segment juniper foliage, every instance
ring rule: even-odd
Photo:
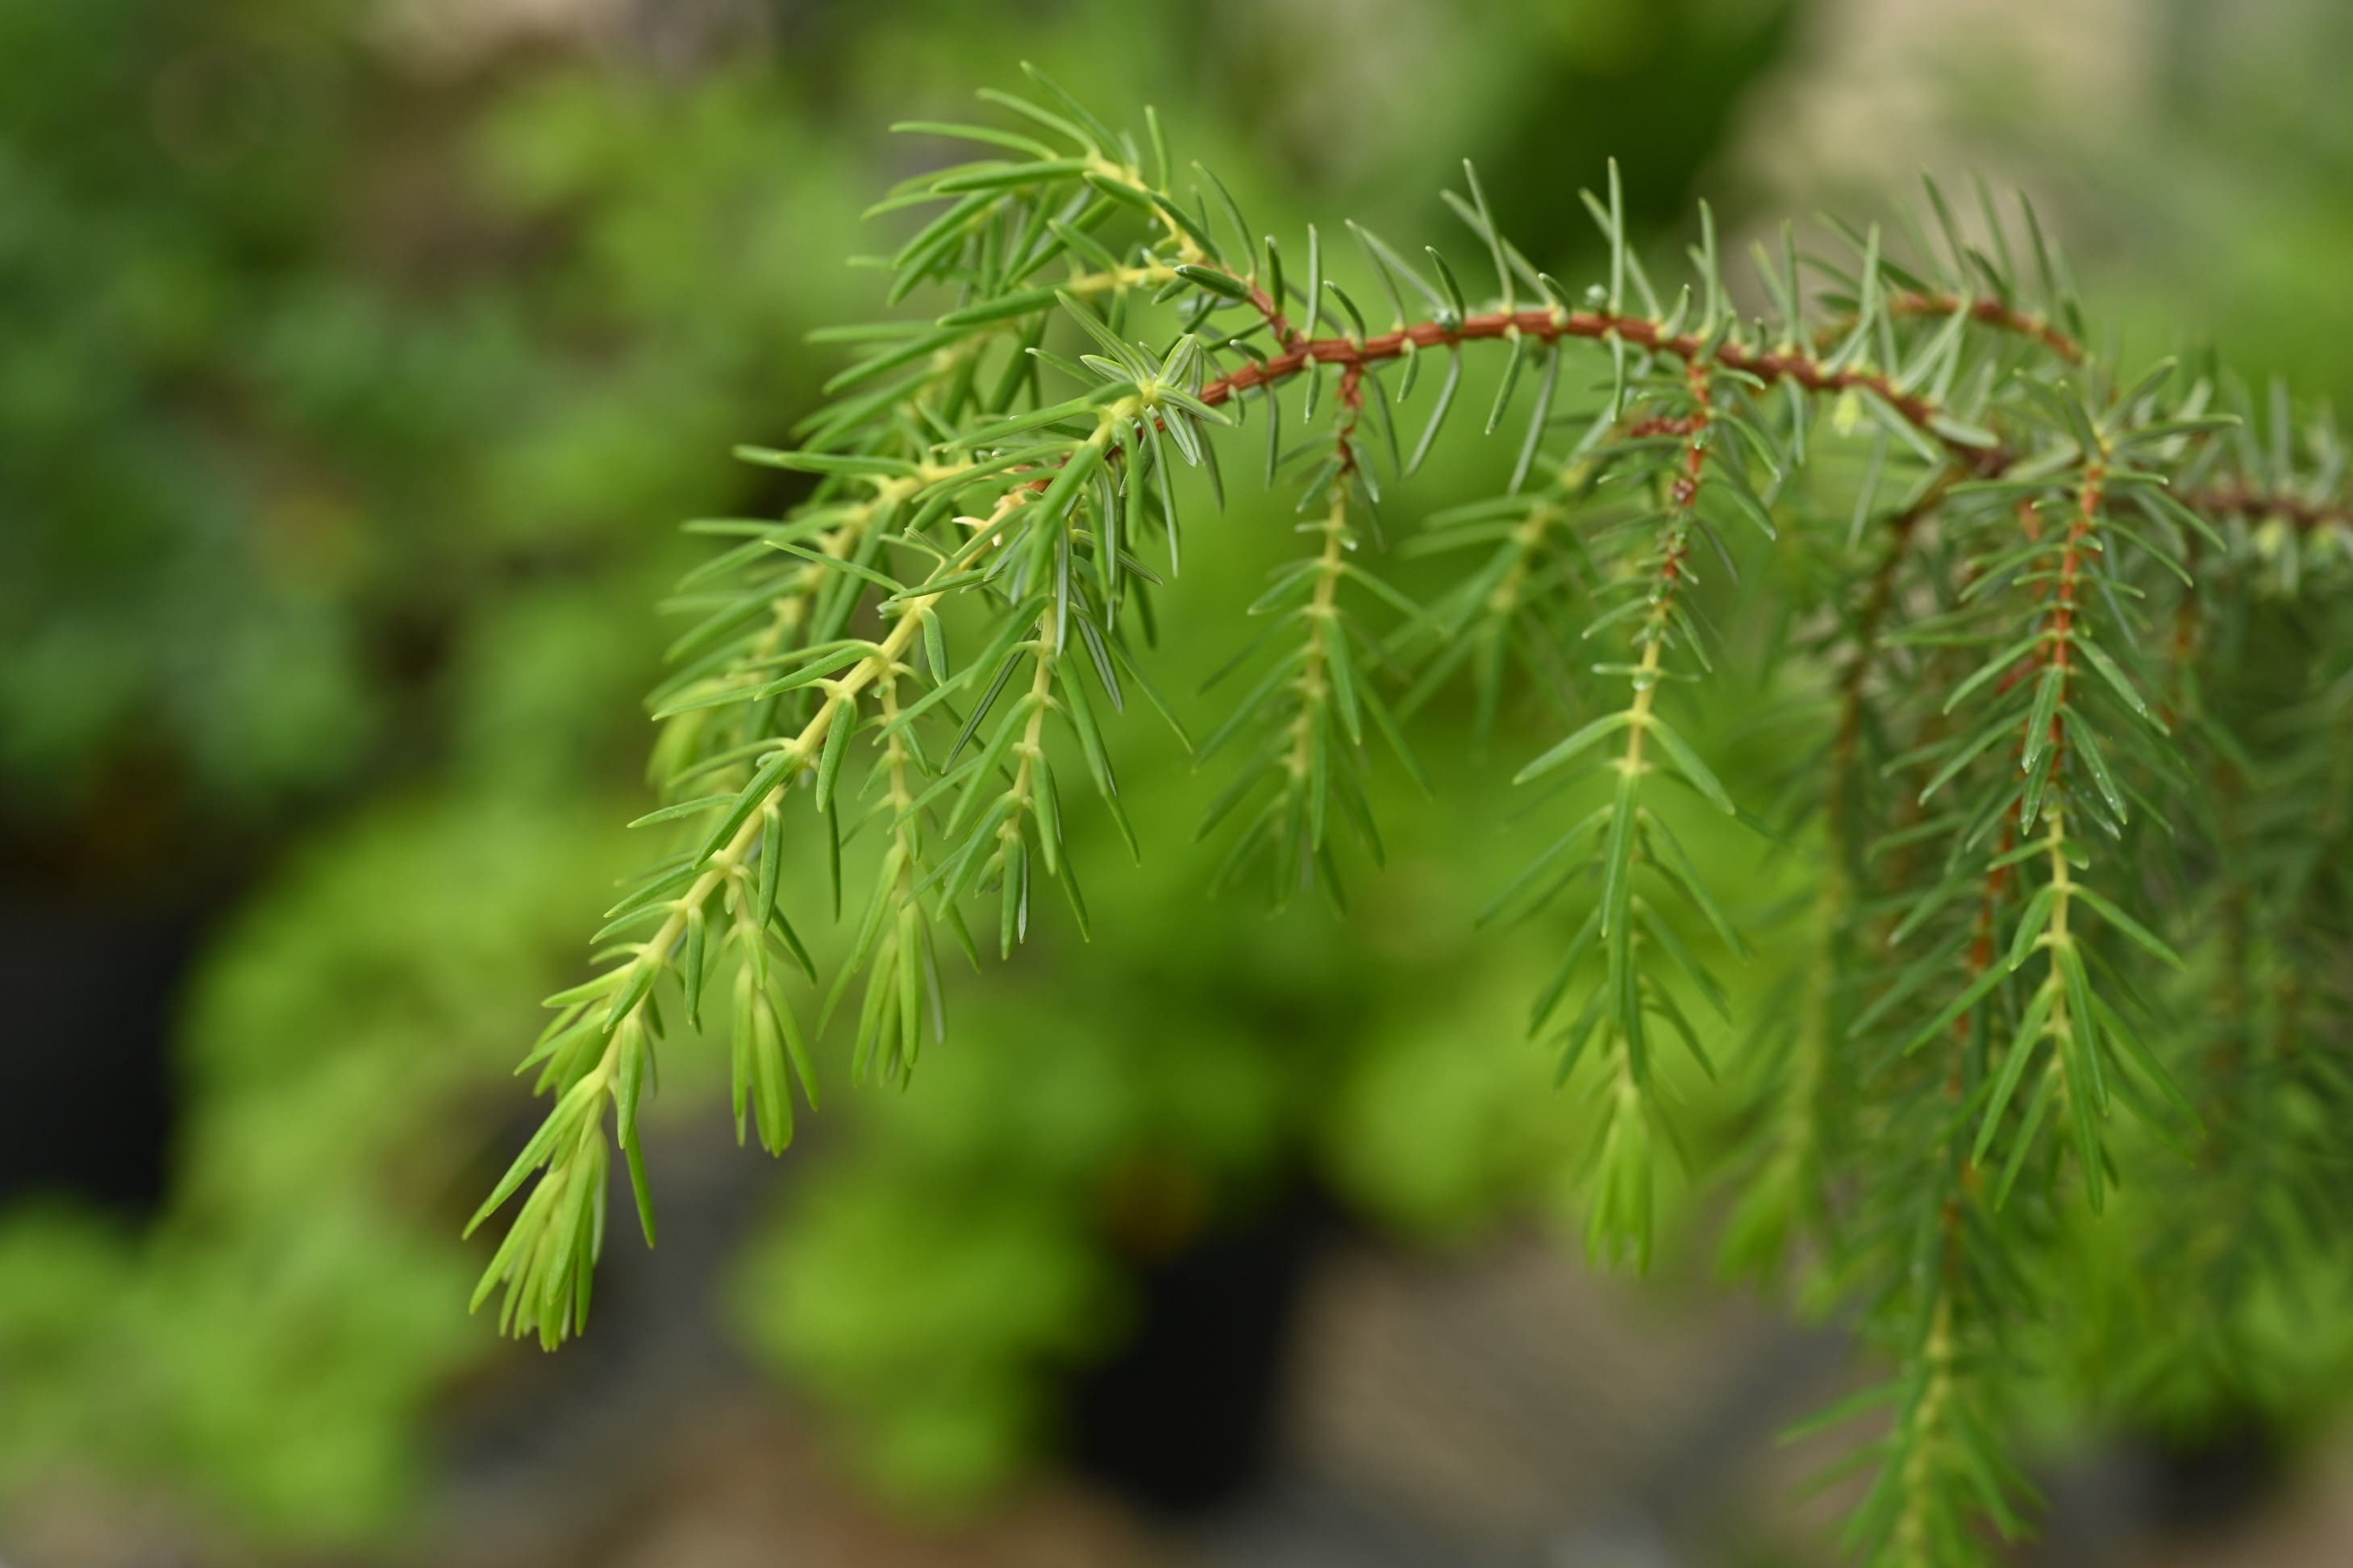
[[[1404,731],[1419,705],[1467,701],[1484,729],[1516,687],[1571,717],[1517,777],[1586,803],[1494,903],[1493,919],[1581,910],[1527,1022],[1597,1110],[1588,1240],[1597,1256],[1647,1262],[1660,1173],[1694,1150],[1672,1083],[1693,1072],[1758,1086],[1724,1247],[1740,1269],[1804,1275],[1853,1310],[1893,1372],[1825,1423],[1874,1412],[1847,1544],[1869,1563],[1967,1563],[2025,1524],[2011,1405],[2061,1299],[2070,1242],[2122,1190],[2160,1205],[2198,1239],[2162,1266],[2210,1329],[2154,1337],[2153,1353],[2235,1368],[2232,1326],[2343,1227],[2348,808],[2353,795],[2353,627],[2346,620],[2346,447],[2327,416],[2250,393],[2212,363],[2127,369],[2094,350],[2065,262],[2023,203],[2005,211],[1980,187],[1967,226],[1932,184],[1921,220],[1754,247],[1744,315],[1705,207],[1685,265],[1658,275],[1629,247],[1616,174],[1585,201],[1607,247],[1607,276],[1579,289],[1538,270],[1497,227],[1474,172],[1446,199],[1471,236],[1454,258],[1345,226],[1362,299],[1335,279],[1339,236],[1266,237],[1208,171],[1177,165],[1150,110],[1139,140],[1040,77],[992,123],[899,126],[979,153],[908,182],[875,210],[925,215],[887,262],[888,300],[937,307],[828,333],[855,353],[792,448],[739,454],[815,479],[789,516],[691,523],[724,545],[681,586],[675,671],[654,695],[656,826],[676,841],[607,913],[593,977],[565,992],[525,1065],[554,1106],[475,1222],[522,1194],[476,1301],[503,1290],[501,1326],[553,1346],[586,1322],[616,1149],[654,1236],[638,1122],[668,1018],[727,1016],[737,1129],[780,1151],[815,1089],[810,1038],[843,1014],[859,1076],[902,1082],[944,1030],[948,957],[1021,942],[1041,897],[1087,913],[1063,824],[1088,794],[1126,831],[1104,712],[1162,700],[1148,670],[1156,639],[1231,634],[1156,622],[1155,593],[1183,563],[1179,472],[1246,465],[1298,500],[1302,548],[1268,583],[1195,757],[1221,774],[1203,823],[1224,845],[1218,883],[1339,898],[1345,864],[1382,854],[1366,771],[1414,765]],[[1729,815],[1806,858],[1805,956],[1770,1019],[1732,1018],[1722,980],[1751,936],[1676,831],[1696,810]],[[1733,660],[1778,698],[1778,773],[1722,777],[1688,732],[1693,693]],[[1507,466],[1495,494],[1383,530],[1383,494],[1463,423],[1495,436]],[[1442,592],[1409,596],[1381,563],[1410,551],[1461,563]],[[1717,632],[1736,579],[1781,631],[1736,643]],[[786,886],[790,836],[828,845],[829,889]],[[842,919],[845,956],[822,972],[794,921]],[[1503,361],[1490,406],[1459,407],[1468,354]],[[871,886],[845,889],[843,844],[873,840]]]

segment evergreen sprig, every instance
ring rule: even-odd
[[[929,215],[882,264],[893,305],[931,289],[944,308],[828,333],[858,353],[790,450],[741,453],[815,481],[789,517],[691,524],[731,543],[681,586],[675,674],[655,693],[657,825],[678,840],[608,913],[596,976],[565,992],[527,1062],[554,1107],[475,1221],[532,1185],[482,1282],[508,1328],[554,1345],[586,1321],[614,1146],[653,1237],[638,1117],[668,1025],[728,989],[737,1126],[781,1150],[814,1083],[807,1041],[854,998],[857,1070],[902,1080],[944,1023],[942,947],[1011,952],[1049,882],[1087,920],[1063,826],[1077,784],[1128,831],[1101,714],[1138,697],[1167,712],[1145,668],[1157,634],[1154,591],[1182,566],[1181,468],[1222,492],[1221,453],[1257,417],[1266,480],[1297,493],[1305,547],[1250,608],[1265,623],[1215,680],[1235,694],[1195,752],[1229,771],[1202,823],[1227,844],[1219,880],[1339,896],[1349,840],[1381,854],[1366,778],[1416,710],[1464,692],[1483,734],[1517,682],[1540,694],[1563,731],[1517,772],[1572,802],[1565,828],[1494,900],[1490,918],[1582,911],[1528,1020],[1598,1107],[1588,1210],[1591,1250],[1648,1260],[1659,1173],[1706,1150],[1677,1088],[1697,1074],[1756,1086],[1746,1184],[1725,1231],[1729,1261],[1765,1273],[1801,1243],[1894,1369],[1852,1408],[1884,1408],[1850,1542],[1870,1562],[1967,1563],[2025,1517],[2007,1418],[2074,1228],[2121,1187],[2226,1220],[2197,1254],[2207,1311],[2227,1321],[2295,1244],[2341,1224],[2348,804],[2353,708],[2343,438],[2276,392],[2263,412],[2220,369],[2162,363],[2134,378],[2092,351],[2067,266],[2022,202],[2012,219],[1978,190],[1973,238],[1931,185],[1926,223],[1755,247],[1763,317],[1740,313],[1704,207],[1686,279],[1660,284],[1630,246],[1615,168],[1591,208],[1607,274],[1580,292],[1539,270],[1499,231],[1475,173],[1447,200],[1476,241],[1462,265],[1348,226],[1379,331],[1328,267],[1321,235],[1282,249],[1205,170],[1179,179],[1155,118],[1139,142],[1034,73],[1034,97],[986,92],[1006,124],[902,126],[982,153],[906,182],[875,210]],[[1757,934],[1683,837],[1707,814],[1811,847],[1808,948],[1767,1018],[1735,1017],[1725,979]],[[1483,425],[1511,453],[1500,492],[1435,514],[1395,552],[1468,563],[1423,600],[1375,567],[1385,487],[1414,470],[1457,416],[1467,352],[1485,343],[1503,363]],[[1728,665],[1779,702],[1777,768],[1725,778],[1704,757],[1695,697]],[[881,848],[828,974],[786,911],[845,913],[842,845],[864,833]],[[828,896],[785,885],[792,834],[828,846]],[[1758,604],[1778,629],[1761,639],[1717,626]]]

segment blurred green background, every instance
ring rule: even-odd
[[[2339,88],[2353,17],[2337,0],[1208,0],[1194,5],[933,0],[0,0],[0,952],[9,1090],[0,1142],[0,1562],[1521,1562],[1563,1540],[1572,1563],[1818,1561],[1809,1519],[1708,1446],[1750,1447],[1838,1380],[1838,1349],[1757,1313],[1714,1318],[1703,1265],[1672,1265],[1640,1294],[1584,1280],[1572,1265],[1577,1116],[1516,1027],[1546,933],[1474,942],[1471,919],[1525,849],[1502,783],[1534,729],[1482,759],[1430,714],[1439,805],[1388,781],[1392,866],[1356,878],[1355,919],[1204,901],[1214,851],[1184,848],[1209,784],[1140,730],[1129,803],[1154,849],[1139,870],[1100,832],[1086,843],[1094,942],[1054,921],[1012,966],[961,984],[955,1032],[905,1095],[849,1095],[838,1054],[821,1063],[829,1103],[780,1168],[733,1148],[692,1041],[673,1047],[655,1158],[667,1225],[659,1256],[620,1237],[589,1341],[553,1360],[501,1342],[462,1305],[486,1249],[457,1231],[529,1121],[511,1068],[622,872],[665,626],[651,607],[699,552],[675,521],[789,505],[777,476],[729,462],[734,441],[784,443],[836,358],[804,333],[875,310],[864,203],[939,149],[883,133],[892,119],[968,117],[969,94],[1034,59],[1119,120],[1155,102],[1172,136],[1284,232],[1355,215],[1402,241],[1456,239],[1434,195],[1468,154],[1527,251],[1572,279],[1593,261],[1573,191],[1618,156],[1639,218],[1663,246],[1704,193],[1736,229],[1823,206],[1883,212],[1923,164],[2025,186],[2073,248],[2102,328],[2145,350],[2211,335],[2248,372],[2353,394],[2353,110]],[[1212,524],[1180,590],[1187,614],[1232,616],[1287,538],[1255,499]],[[1475,439],[1456,439],[1396,510],[1458,499],[1501,470]],[[1587,1478],[1472,1474],[1481,1442],[1587,1467]],[[1496,1386],[1440,1417],[1412,1405],[1419,1380]],[[1184,704],[1225,647],[1182,650],[1165,682]]]

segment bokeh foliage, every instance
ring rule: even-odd
[[[209,948],[181,1026],[186,1109],[173,1199],[151,1224],[29,1205],[0,1220],[0,1481],[24,1489],[76,1469],[163,1481],[260,1531],[353,1540],[384,1527],[413,1496],[435,1392],[499,1352],[451,1310],[485,1253],[453,1237],[499,1139],[519,1000],[576,978],[575,937],[630,856],[608,826],[632,815],[641,726],[631,721],[663,641],[642,610],[692,558],[670,521],[782,504],[786,483],[723,463],[733,442],[782,438],[838,360],[801,333],[861,309],[871,281],[834,259],[878,245],[856,205],[905,166],[874,167],[876,125],[960,104],[1029,53],[1112,104],[1153,100],[1260,215],[1357,214],[1409,237],[1452,222],[1417,195],[1477,156],[1508,229],[1565,251],[1581,217],[1564,192],[1621,153],[1643,224],[1673,224],[1730,121],[1714,112],[1791,45],[1794,5],[1409,6],[1379,27],[1314,6],[1047,7],[1032,29],[953,5],[778,17],[680,61],[641,39],[521,47],[462,70],[419,64],[324,3],[98,1],[0,8],[0,756],[22,832],[102,831],[127,777],[177,802],[164,855],[232,816],[284,847]],[[1572,1226],[1581,1124],[1539,1053],[1495,1049],[1551,962],[1543,932],[1472,945],[1471,918],[1519,849],[1488,829],[1506,810],[1493,763],[1435,780],[1453,816],[1427,821],[1393,779],[1391,868],[1360,880],[1356,935],[1308,906],[1268,923],[1245,900],[1201,908],[1204,862],[1175,852],[1092,884],[1094,949],[1052,926],[1021,969],[981,988],[913,1096],[860,1095],[746,1257],[735,1310],[744,1342],[818,1396],[878,1477],[918,1500],[976,1496],[1039,1452],[1054,1427],[1051,1373],[1116,1345],[1125,1269],[1312,1172],[1403,1235],[1455,1238],[1531,1210]],[[2201,211],[2168,256],[2225,248],[2247,307],[2253,352],[2321,384],[2348,374],[2325,332],[2336,209],[2307,197],[2337,168],[2342,127],[2256,124],[2242,108],[2320,100],[2250,89],[2295,50],[2235,65],[2194,149]],[[1287,543],[1270,517],[1238,506],[1185,593],[1232,609]],[[1156,844],[1189,836],[1203,784],[1167,750],[1127,774],[1128,807]],[[1727,858],[1729,900],[1771,910],[1778,871]],[[2151,274],[2146,319],[2160,323],[2201,261]],[[1236,33],[1286,66],[1214,69],[1215,37]],[[1720,712],[1705,728],[1711,757],[1762,744]],[[1709,109],[1631,135],[1671,90]]]

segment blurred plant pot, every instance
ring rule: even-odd
[[[1066,1455],[1078,1470],[1156,1514],[1182,1517],[1211,1510],[1246,1490],[1265,1469],[1282,1402],[1291,1329],[1314,1262],[1330,1240],[1335,1217],[1328,1203],[1304,1184],[1293,1184],[1231,1215],[1185,1227],[1170,1246],[1166,1226],[1137,1226],[1134,1208],[1115,1215],[1114,1238],[1133,1260],[1135,1310],[1132,1334],[1115,1356],[1078,1375],[1070,1392]],[[1164,1201],[1156,1217],[1171,1217]]]

